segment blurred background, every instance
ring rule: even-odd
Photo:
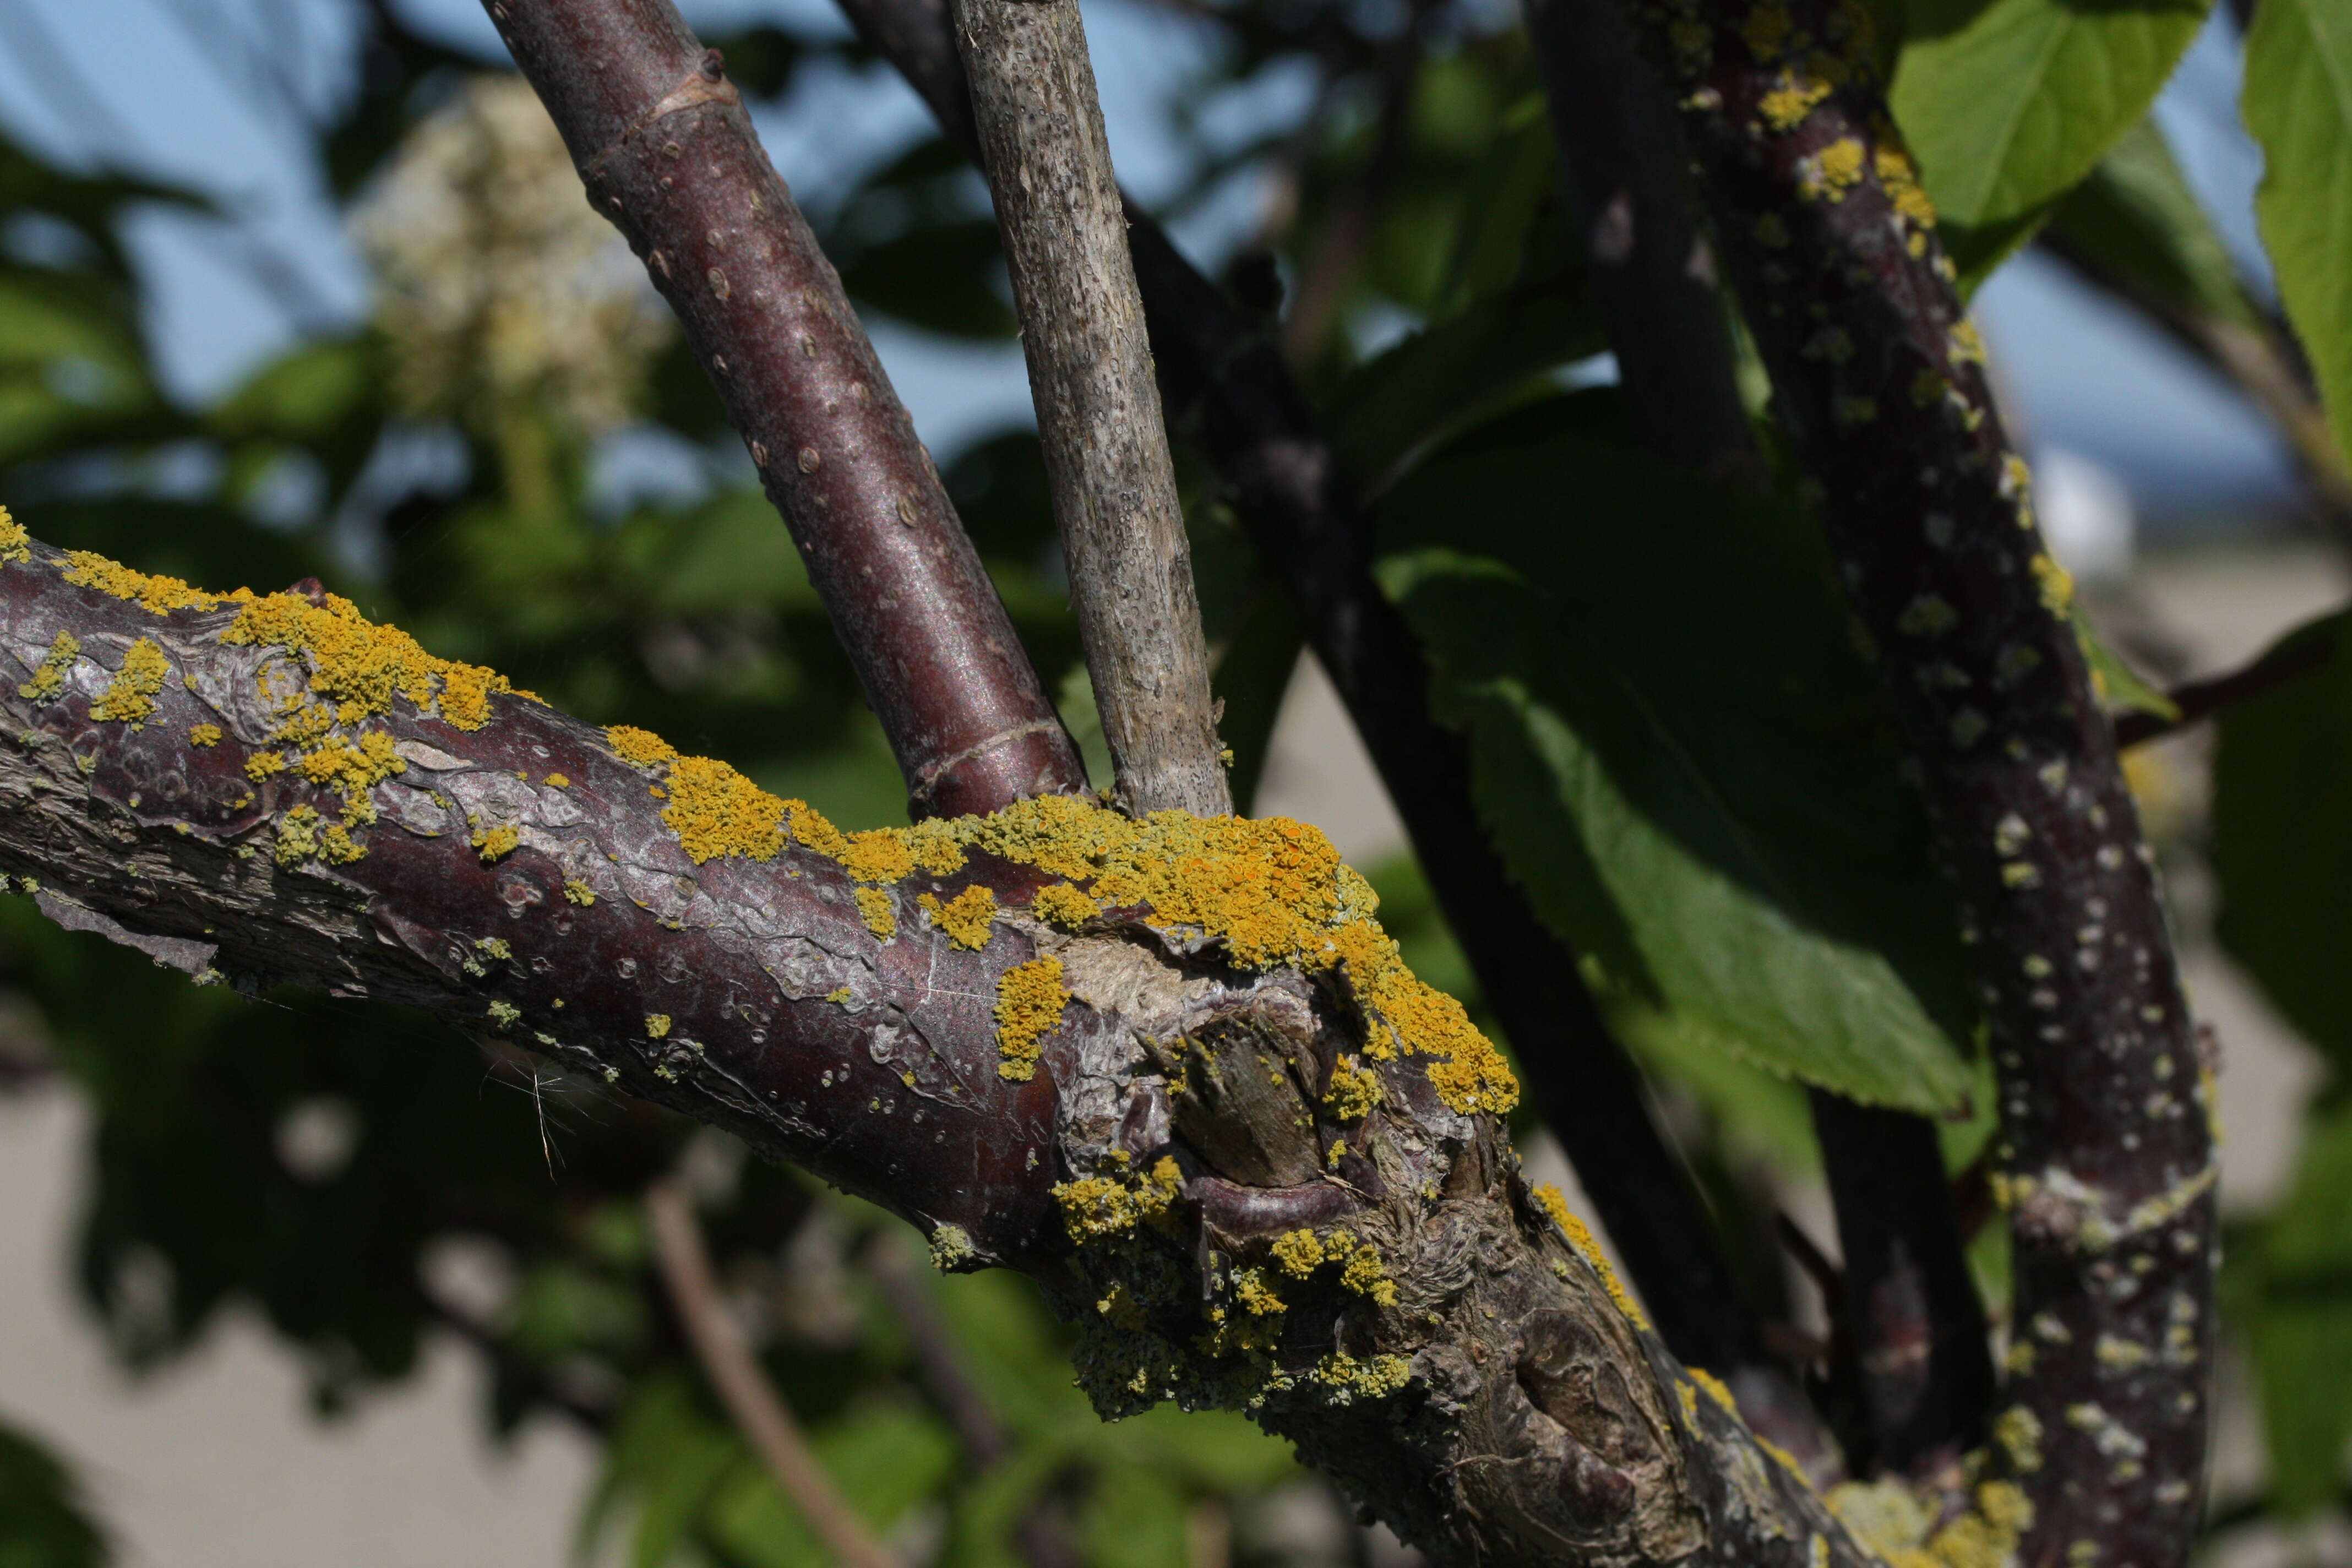
[[[825,1560],[702,1391],[651,1267],[638,1194],[673,1169],[700,1195],[725,1287],[844,1491],[907,1561],[1162,1568],[1399,1563],[1410,1556],[1236,1416],[1155,1414],[1104,1428],[1068,1384],[1061,1331],[1023,1280],[932,1277],[903,1227],[690,1127],[382,1006],[201,991],[1,899],[0,931],[0,1511],[44,1552],[3,1563],[387,1568],[467,1563],[814,1563]],[[277,587],[313,574],[445,655],[489,663],[583,718],[649,725],[857,826],[903,819],[898,774],[751,468],[632,258],[584,205],[560,145],[471,0],[8,0],[0,5],[0,497],[37,536],[218,586]],[[1278,331],[1311,390],[1381,353],[1446,304],[1452,236],[1498,166],[1549,153],[1515,9],[1498,0],[1088,0],[1087,20],[1119,172],[1203,269],[1289,305]],[[2231,668],[2347,596],[2352,488],[2299,444],[2294,397],[2131,293],[2061,228],[2001,268],[1976,298],[2008,412],[2035,454],[2042,518],[2108,640],[2159,683]],[[1035,658],[1081,731],[1088,712],[983,185],[823,0],[687,5],[747,92],[763,138],[835,259]],[[1469,989],[1360,747],[1234,529],[1187,475],[1212,641],[1251,677],[1229,693],[1244,798],[1322,826],[1381,889],[1384,916],[1430,980]],[[2207,739],[2194,734],[2135,755],[2135,778],[2164,855],[2199,1005],[2223,1042],[2224,1205],[2243,1232],[2290,1198],[2320,1066],[2211,938]],[[1798,1091],[1761,1074],[1653,1062],[1654,1089],[1757,1294],[1799,1346],[1825,1331],[1818,1292],[1771,1238],[1780,1214],[1835,1253]],[[2262,1400],[2242,1342],[2225,1366],[2214,1543],[2243,1563],[2352,1562],[2340,1507],[2342,1420]],[[2238,125],[2238,30],[2223,7],[2185,60],[2152,121],[2206,217],[2219,274],[2256,321],[2272,306],[2252,214],[2260,158]],[[1521,1142],[1538,1175],[1574,1184],[1533,1126]],[[1605,354],[1559,373],[1580,386],[1610,384]]]

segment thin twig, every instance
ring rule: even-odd
[[[2117,747],[2127,748],[2176,733],[2238,704],[2276,690],[2326,667],[2336,654],[2339,641],[2335,637],[2306,637],[2278,646],[2239,669],[2222,675],[2181,684],[2166,694],[2177,712],[2171,717],[2137,709],[2116,715],[2114,725]]]
[[[840,283],[764,152],[717,52],[704,50],[667,0],[485,0],[492,20],[563,135],[594,205],[619,226],[677,314],[794,537],[903,770],[916,816],[986,812],[1031,795],[1086,790],[1085,772]]]
[[[1083,644],[1122,805],[1134,814],[1173,808],[1213,816],[1232,811],[1215,728],[1205,644],[1150,351],[1077,0],[953,0],[953,15],[1011,280],[1053,500]]]
[[[683,1328],[712,1387],[784,1495],[844,1568],[904,1568],[877,1542],[835,1486],[810,1447],[795,1418],[771,1385],[719,1291],[689,1192],[677,1178],[667,1178],[647,1189],[645,1205],[657,1264]]]

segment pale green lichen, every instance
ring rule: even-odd
[[[974,1262],[978,1254],[968,1231],[961,1226],[944,1222],[933,1229],[929,1239],[930,1259],[934,1268],[941,1272],[954,1272],[967,1268]]]

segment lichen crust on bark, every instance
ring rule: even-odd
[[[1083,1324],[1080,1380],[1108,1416],[1164,1398],[1246,1408],[1410,1538],[1450,1562],[1818,1564],[1870,1561],[1793,1467],[1751,1438],[1711,1386],[1675,1366],[1557,1197],[1528,1189],[1499,1120],[1517,1092],[1508,1069],[1455,1004],[1414,978],[1376,921],[1372,892],[1310,827],[1165,813],[1138,821],[1072,797],[1040,797],[994,814],[855,833],[642,731],[571,720],[479,668],[441,660],[323,592],[216,595],[32,542],[0,513],[0,641],[22,674],[0,685],[0,868],[67,924],[108,934],[207,980],[299,983],[399,1000],[716,1124],[897,1212],[924,1230],[942,1268],[1018,1267]]]

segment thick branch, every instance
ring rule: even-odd
[[[698,1360],[735,1425],[749,1441],[785,1498],[843,1568],[904,1568],[879,1544],[827,1475],[793,1415],[767,1378],[719,1292],[689,1192],[673,1177],[648,1188],[644,1201],[656,1258],[672,1303]]]
[[[1734,374],[1733,346],[1708,246],[1695,219],[1685,175],[1687,160],[1671,99],[1654,68],[1638,54],[1612,0],[1527,0],[1525,9],[1563,167],[1585,230],[1586,250],[1635,434],[1648,450],[1666,460],[1729,477],[1759,478],[1760,459]]]
[[[839,282],[757,140],[735,89],[667,0],[486,0],[501,36],[562,133],[595,208],[617,225],[678,317],[793,533],[908,781],[911,809],[919,816],[982,811],[1030,795],[1086,790],[1085,773]]]
[[[1369,529],[1345,476],[1273,341],[1184,259],[1150,216],[1130,203],[1128,233],[1172,425],[1192,426],[1256,542],[1299,605],[1311,643],[1364,739],[1486,998],[1515,1046],[1543,1117],[1559,1139],[1675,1355],[1727,1377],[1762,1431],[1812,1461],[1827,1441],[1801,1399],[1782,1399],[1783,1380],[1765,1355],[1684,1169],[1659,1134],[1633,1066],[1577,978],[1574,955],[1541,925],[1481,828],[1470,793],[1469,756],[1461,735],[1435,724],[1427,709],[1428,671],[1411,633],[1370,573]],[[950,135],[977,147],[941,0],[842,0],[848,19],[916,85]]]
[[[1079,1377],[1107,1413],[1165,1398],[1245,1405],[1408,1537],[1451,1563],[1861,1568],[1867,1561],[1790,1468],[1771,1458],[1615,1304],[1603,1272],[1521,1184],[1497,1115],[1510,1087],[1485,1046],[1399,965],[1328,851],[1297,830],[1175,816],[1143,825],[1076,799],[1032,802],[997,816],[850,837],[707,759],[679,758],[643,731],[594,730],[422,650],[331,597],[217,598],[0,532],[0,642],[22,676],[0,683],[0,867],[57,910],[206,979],[282,980],[406,1002],[715,1123],[916,1222],[944,1265],[1023,1267],[1084,1323]]]
[[[954,0],[955,25],[1006,258],[1075,608],[1121,803],[1131,813],[1176,808],[1209,816],[1232,811],[1213,713],[1207,658],[1184,526],[1122,214],[1076,0]]]
[[[2210,1091],[2183,998],[2150,858],[2067,612],[2071,586],[2033,527],[2025,468],[2006,440],[1915,169],[1893,134],[1864,5],[1823,0],[1675,0],[1654,10],[1628,6],[1637,37],[1672,74],[1716,228],[1862,625],[1876,644],[1958,894],[1990,1022],[2002,1119],[1997,1155],[2015,1251],[2015,1352],[1996,1437],[2035,1507],[2028,1561],[2056,1562],[2077,1542],[2095,1542],[2104,1562],[2181,1563],[2195,1535],[2204,1450],[2215,1236]]]

